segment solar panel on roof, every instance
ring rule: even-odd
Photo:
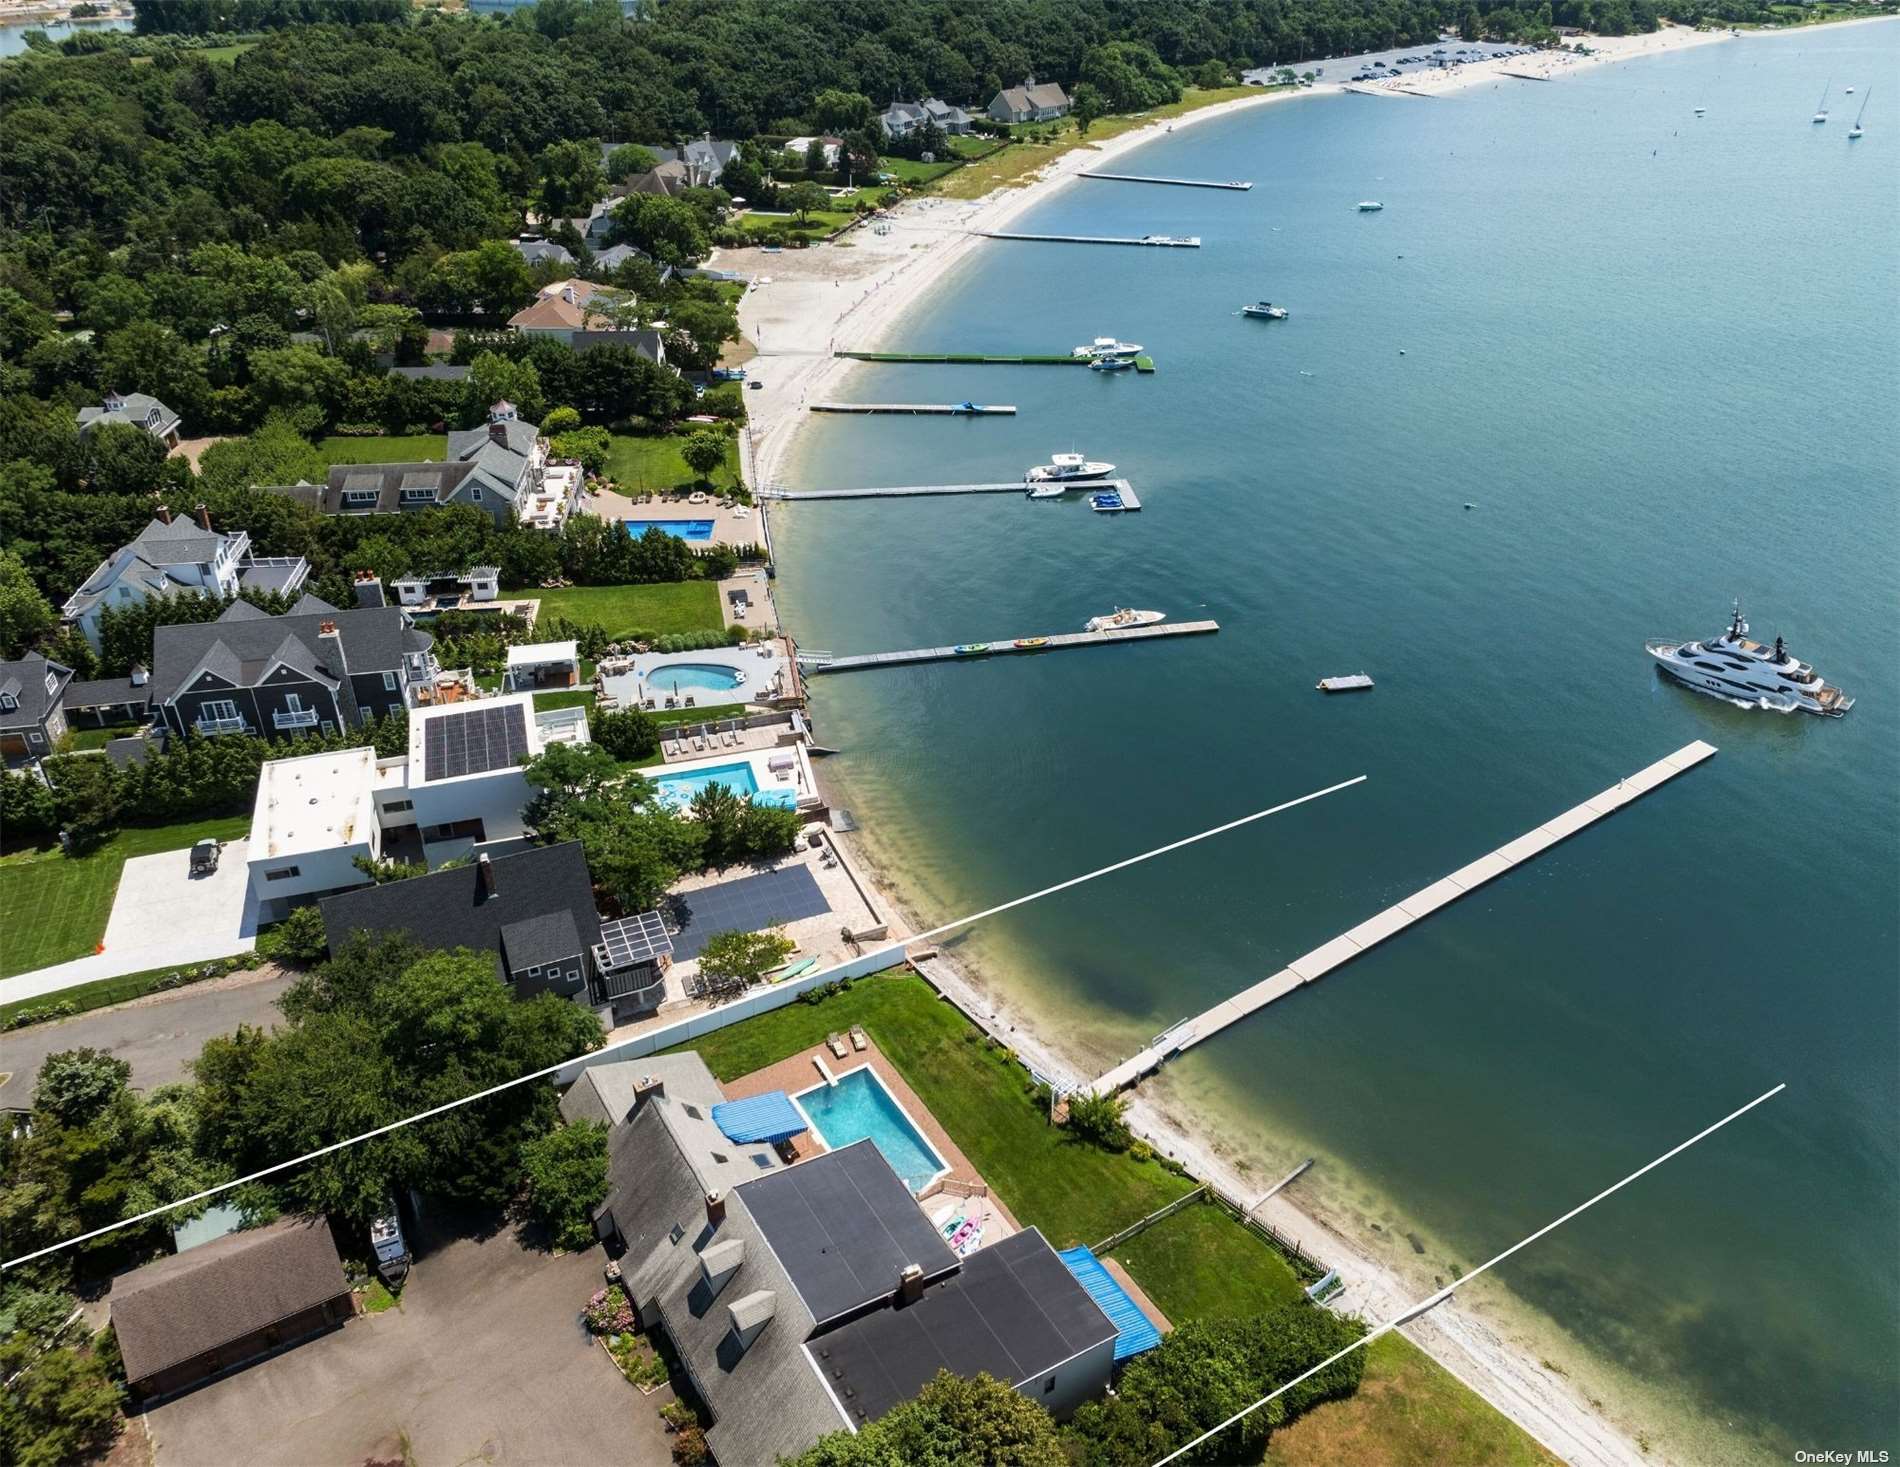
[[[684,961],[698,955],[709,936],[724,931],[756,931],[830,911],[829,903],[807,867],[800,865],[735,880],[687,893],[674,899],[679,928],[672,938],[675,961]]]
[[[651,911],[602,923],[599,950],[604,956],[603,968],[612,971],[672,954],[673,945],[659,913]]]
[[[528,753],[525,709],[517,704],[504,707],[472,709],[431,719],[424,730],[424,780],[448,779],[510,767]]]

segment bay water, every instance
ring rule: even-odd
[[[1491,1298],[1670,1461],[1786,1460],[1797,1448],[1900,1448],[1900,944],[1900,658],[1895,651],[1900,529],[1900,24],[1737,40],[1543,83],[1509,81],[1435,100],[1306,96],[1180,129],[1122,160],[1128,171],[1255,180],[1248,194],[1078,181],[1013,224],[1044,232],[1200,234],[1199,251],[986,243],[879,346],[911,351],[1062,352],[1101,333],[1142,342],[1159,365],[1153,377],[1048,367],[860,366],[832,395],[871,400],[1016,402],[1017,418],[814,420],[784,473],[791,488],[1001,480],[1070,447],[1119,464],[1147,506],[1120,518],[1003,495],[775,507],[781,612],[803,646],[862,652],[1071,630],[1119,604],[1220,621],[1217,637],[819,679],[826,778],[913,909],[938,921],[1362,772],[1365,785],[992,922],[955,948],[1082,1062],[1104,1062],[1694,738],[1718,745],[1718,757],[1181,1059],[1156,1084],[1261,1173],[1314,1154],[1302,1199],[1441,1278],[1479,1261],[1778,1081],[1787,1093],[1500,1268]],[[1859,700],[1844,720],[1743,710],[1663,682],[1643,652],[1644,638],[1714,636],[1739,596],[1757,637],[1776,637]],[[1327,699],[1315,680],[1364,670],[1376,691]],[[1861,94],[1878,81],[1864,139],[1845,139]],[[1263,296],[1290,308],[1285,323],[1235,314]],[[1831,78],[1831,121],[1809,120]]]

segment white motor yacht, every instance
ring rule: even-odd
[[[1699,642],[1647,641],[1644,646],[1663,671],[1697,691],[1746,707],[1758,707],[1780,712],[1802,711],[1825,716],[1842,717],[1855,701],[1838,688],[1826,684],[1809,665],[1795,659],[1778,636],[1772,648],[1747,637],[1748,627],[1737,601],[1728,629],[1720,636]]]
[[[1094,632],[1152,624],[1165,620],[1165,613],[1159,611],[1116,608],[1111,614],[1093,617],[1085,625],[1085,631]]]
[[[1082,453],[1054,453],[1051,463],[1030,468],[1025,475],[1025,482],[1032,485],[1058,485],[1078,484],[1107,478],[1114,473],[1115,465],[1107,462],[1086,460]]]
[[[1123,342],[1111,336],[1102,336],[1094,339],[1091,343],[1072,348],[1072,356],[1078,358],[1095,359],[1104,357],[1131,356],[1140,354],[1143,349],[1139,344]]]
[[[1378,201],[1367,200],[1358,203],[1357,208],[1359,212],[1378,212],[1383,210],[1383,204]]]
[[[1285,320],[1288,316],[1287,309],[1264,300],[1250,305],[1246,305],[1241,308],[1241,314],[1248,317],[1275,320]]]

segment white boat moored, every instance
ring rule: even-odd
[[[1097,632],[1156,623],[1165,619],[1165,613],[1152,610],[1141,610],[1117,607],[1111,614],[1093,617],[1085,623],[1085,631]]]
[[[1682,643],[1651,640],[1644,647],[1664,672],[1694,690],[1745,707],[1840,717],[1853,706],[1854,700],[1837,687],[1826,684],[1810,666],[1793,657],[1779,636],[1772,648],[1747,637],[1748,626],[1736,602],[1728,629],[1717,638]]]
[[[1107,478],[1114,473],[1115,465],[1107,462],[1086,460],[1082,453],[1056,453],[1049,464],[1032,467],[1025,473],[1025,482],[1032,485],[1053,485],[1078,484]]]

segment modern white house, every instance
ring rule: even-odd
[[[836,168],[842,149],[842,139],[834,136],[801,136],[788,139],[784,150],[802,159],[808,158],[814,143],[822,147],[821,156],[825,169]]]
[[[302,557],[253,557],[247,531],[218,532],[212,528],[208,510],[200,505],[196,520],[173,516],[163,505],[137,538],[102,561],[62,607],[64,619],[78,626],[93,647],[99,646],[99,617],[104,608],[128,609],[149,598],[184,593],[230,598],[243,589],[294,594],[304,585],[310,567]]]
[[[369,883],[354,865],[356,857],[426,863],[431,867],[525,835],[523,811],[532,793],[520,767],[554,742],[590,742],[584,708],[536,711],[529,693],[413,709],[409,719],[409,749],[401,755],[381,759],[368,747],[268,762],[261,770],[249,848],[250,877],[262,921],[276,921],[303,901]]]

